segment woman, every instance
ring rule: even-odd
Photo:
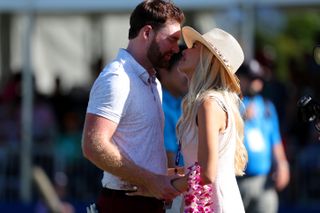
[[[183,113],[177,125],[177,132],[185,162],[185,167],[191,171],[184,177],[173,181],[172,183],[176,189],[184,193],[185,204],[184,211],[189,212],[242,213],[244,209],[235,176],[242,175],[247,161],[247,154],[243,142],[243,122],[239,110],[241,101],[239,97],[241,92],[238,80],[235,73],[244,60],[244,54],[238,42],[229,34],[221,29],[215,28],[203,35],[200,34],[191,27],[183,27],[182,33],[188,49],[184,50],[182,58],[179,63],[179,69],[190,78],[190,88],[183,101]]]

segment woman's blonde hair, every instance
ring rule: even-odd
[[[222,95],[227,104],[231,109],[235,119],[236,133],[237,142],[236,142],[235,165],[235,171],[236,175],[243,175],[247,160],[247,153],[243,141],[244,124],[239,109],[241,102],[239,95],[241,94],[238,77],[226,70],[219,60],[205,47],[201,44],[200,59],[190,83],[189,91],[182,101],[183,113],[178,122],[177,127],[177,134],[179,139],[183,139],[183,134],[188,132],[192,134],[192,140],[196,140],[197,130],[192,133],[192,126],[196,120],[199,103],[201,103],[205,97],[203,96],[209,92],[207,91],[217,92]]]

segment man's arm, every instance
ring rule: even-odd
[[[112,137],[116,130],[117,124],[105,118],[93,114],[87,113],[84,127],[82,143],[82,148],[84,156],[94,164],[101,169],[121,178],[122,179],[131,183],[137,186],[139,190],[143,189],[143,194],[161,199],[169,200],[175,197],[178,193],[172,186],[170,182],[172,178],[164,175],[158,175],[138,166],[124,155],[120,153],[119,149],[116,147],[112,141]]]
[[[283,190],[288,184],[290,179],[290,173],[289,164],[287,160],[286,154],[283,146],[282,139],[280,133],[278,115],[274,104],[270,101],[265,102],[265,103],[269,110],[269,113],[271,113],[272,123],[273,129],[271,137],[271,139],[273,142],[273,146],[272,148],[274,165],[275,167],[273,176],[274,178],[276,189],[279,191]]]
[[[275,168],[274,177],[276,189],[280,191],[284,189],[288,184],[290,179],[290,171],[289,166],[285,153],[282,143],[281,142],[273,146],[273,153],[275,164]]]

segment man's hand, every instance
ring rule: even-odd
[[[275,170],[273,174],[273,178],[275,182],[275,186],[278,191],[280,191],[284,189],[288,184],[290,180],[290,170],[288,162],[286,159],[285,153],[284,150],[282,143],[279,143],[275,145],[273,149],[273,153],[275,158]]]
[[[287,162],[282,162],[277,165],[277,168],[273,175],[274,180],[275,182],[275,186],[278,191],[282,191],[288,184],[290,180],[290,173],[289,166]]]
[[[159,175],[153,175],[149,177],[143,177],[141,178],[145,178],[143,182],[145,184],[141,185],[137,185],[138,188],[137,191],[131,193],[127,193],[127,195],[132,196],[138,195],[143,196],[154,197],[160,200],[172,200],[177,196],[180,194],[171,184],[171,180],[175,179],[179,177],[178,175],[173,176]]]

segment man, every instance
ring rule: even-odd
[[[182,56],[182,51],[187,47],[183,45],[180,46],[180,51],[172,56],[169,64],[168,68],[162,68],[157,70],[157,77],[160,81],[162,86],[162,106],[164,113],[165,120],[164,129],[164,142],[167,155],[168,165],[169,168],[175,168],[176,166],[183,166],[183,159],[181,156],[177,165],[175,161],[178,148],[178,142],[176,134],[176,125],[181,115],[182,111],[181,103],[183,96],[187,93],[188,89],[188,78],[184,73],[180,72],[178,68],[179,62]],[[177,196],[173,201],[170,209],[166,209],[166,213],[173,213],[180,212],[180,209],[182,200],[182,196]]]
[[[164,133],[164,141],[167,154],[168,164],[169,168],[175,168],[175,160],[178,147],[178,143],[176,133],[176,125],[181,114],[182,110],[181,104],[183,96],[187,93],[188,89],[188,79],[186,75],[178,70],[178,63],[182,55],[182,50],[186,48],[185,46],[180,46],[180,50],[179,53],[173,55],[170,61],[169,67],[165,68],[159,69],[157,73],[157,77],[160,81],[162,86],[162,91],[163,95],[162,102],[162,106],[164,113],[165,118]],[[179,164],[179,166],[183,166],[183,160],[181,157]]]
[[[99,196],[97,204],[99,212],[164,212],[163,201],[172,199],[179,194],[170,183],[174,177],[166,176],[167,168],[166,154],[163,142],[163,112],[161,108],[161,88],[159,82],[155,78],[155,68],[167,67],[171,56],[179,50],[178,43],[181,25],[184,20],[184,13],[170,1],[160,0],[148,0],[140,3],[133,11],[130,18],[129,43],[127,49],[120,49],[116,59],[106,66],[93,85],[90,95],[85,122],[82,145],[84,156],[105,172],[102,181],[103,189]],[[128,196],[137,191],[145,196]]]
[[[245,176],[239,178],[238,183],[244,204],[247,213],[263,212],[270,213],[274,213],[278,212],[279,203],[277,192],[283,190],[288,184],[290,177],[290,172],[280,133],[277,113],[274,104],[262,95],[264,83],[263,78],[263,68],[257,61],[253,60],[249,65],[243,65],[240,69],[238,73],[244,97],[243,102],[246,109],[245,113],[244,140],[245,145],[248,152],[248,159],[249,159],[245,173]]]

